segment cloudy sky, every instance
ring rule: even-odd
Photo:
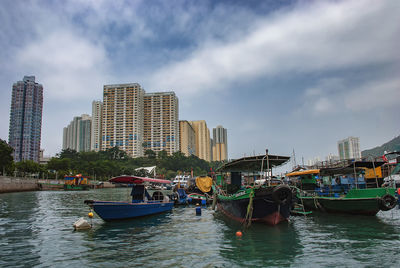
[[[0,138],[8,140],[8,131],[12,84],[27,75],[34,75],[44,88],[42,147],[47,155],[53,155],[62,149],[62,130],[74,117],[83,113],[91,113],[91,100],[102,99],[103,84],[138,82],[148,92],[175,90],[179,99],[181,120],[205,120],[210,129],[220,124],[228,129],[228,147],[230,159],[262,152],[268,147],[271,153],[289,155],[295,150],[297,159],[323,158],[330,153],[337,155],[337,141],[350,136],[359,136],[361,149],[369,149],[385,142],[400,134],[400,0],[312,1],[172,1],[118,1],[82,0],[60,1],[23,1],[3,0],[0,4],[0,125]]]

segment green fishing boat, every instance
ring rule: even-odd
[[[294,200],[292,190],[289,186],[281,184],[271,184],[272,168],[283,164],[287,162],[290,158],[285,156],[271,155],[264,155],[242,158],[226,163],[218,170],[222,172],[227,172],[227,179],[231,182],[225,186],[214,186],[214,190],[213,207],[217,207],[225,216],[242,223],[249,225],[253,222],[262,222],[271,225],[275,225],[283,221],[288,221]],[[266,178],[263,178],[264,183],[259,185],[253,184],[247,185],[243,182],[245,177],[265,177],[260,174],[268,174]]]
[[[372,165],[376,166],[384,163],[376,162],[374,163],[359,161],[344,167],[313,169],[293,172],[286,174],[291,180],[299,188],[297,196],[305,210],[312,210],[330,213],[342,213],[374,216],[380,211],[387,211],[393,209],[396,205],[396,200],[395,195],[396,189],[392,187],[376,188],[366,188],[366,184],[363,175],[364,169],[368,168]]]

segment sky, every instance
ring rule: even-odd
[[[92,100],[102,100],[103,85],[121,83],[139,83],[147,92],[174,91],[179,99],[179,120],[206,120],[209,130],[220,124],[228,130],[228,153],[230,159],[262,153],[268,148],[270,153],[290,156],[295,151],[297,162],[318,157],[322,160],[329,154],[337,155],[337,141],[352,136],[359,137],[361,150],[381,145],[400,134],[400,19],[400,0],[312,1],[280,1],[276,0],[254,1],[174,1],[108,1],[104,0],[36,1],[24,1],[2,0],[0,4],[0,122],[0,138],[8,141],[8,132],[12,85],[27,75],[34,75],[44,89],[44,96],[41,146],[47,155],[53,156],[61,150],[63,129],[74,117],[84,113],[91,114]]]

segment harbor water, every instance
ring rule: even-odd
[[[129,200],[129,187],[76,192],[58,191],[42,191],[0,194],[0,267],[133,267],[137,266],[150,267],[388,267],[400,267],[400,210],[396,208],[387,212],[379,212],[376,217],[341,215],[319,214],[292,217],[290,222],[273,227],[262,224],[254,224],[244,231],[239,224],[227,219],[218,212],[211,211],[211,207],[202,209],[201,216],[196,216],[195,207],[176,207],[170,212],[137,219],[106,223],[95,214],[92,230],[74,231],[72,224],[81,217],[87,218],[89,208],[82,202],[86,199],[109,200]],[[243,230],[242,238],[235,235],[237,230]]]

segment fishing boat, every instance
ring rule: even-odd
[[[89,190],[90,186],[88,183],[88,179],[80,174],[75,175],[77,176],[64,176],[64,187],[63,185],[64,190]]]
[[[297,196],[305,210],[311,210],[329,213],[342,213],[358,215],[369,215],[374,216],[380,211],[387,211],[396,207],[395,188],[391,187],[371,188],[367,188],[363,174],[367,168],[374,168],[383,164],[382,162],[359,161],[355,161],[346,166],[338,167],[330,167],[297,171],[286,174],[299,188]]]
[[[213,208],[215,204],[219,210],[228,217],[249,226],[253,222],[262,222],[271,225],[275,225],[281,222],[289,219],[290,213],[294,200],[292,190],[289,186],[284,184],[274,185],[271,184],[272,176],[272,168],[279,166],[287,162],[291,157],[272,155],[267,154],[263,155],[248,157],[244,157],[224,164],[218,171],[226,172],[230,173],[230,183],[225,186],[214,186],[214,195]],[[265,184],[250,184],[246,186],[242,184],[244,176],[255,178],[265,178]],[[251,176],[248,174],[256,174]]]
[[[192,204],[202,204],[204,205],[212,202],[212,188],[213,180],[211,177],[207,176],[199,176],[195,178],[195,182],[190,186],[186,189],[188,190],[190,194],[188,196],[188,202]]]
[[[170,181],[143,177],[131,176],[119,176],[108,180],[113,183],[117,183],[132,184],[132,189],[131,194],[132,198],[131,202],[117,201],[106,201],[86,200],[83,202],[90,207],[105,221],[128,219],[155,214],[165,212],[171,210],[173,207],[174,202],[167,196],[163,196],[161,192],[154,192],[153,197],[148,193],[145,186],[145,183],[162,183],[160,184],[170,183]]]

